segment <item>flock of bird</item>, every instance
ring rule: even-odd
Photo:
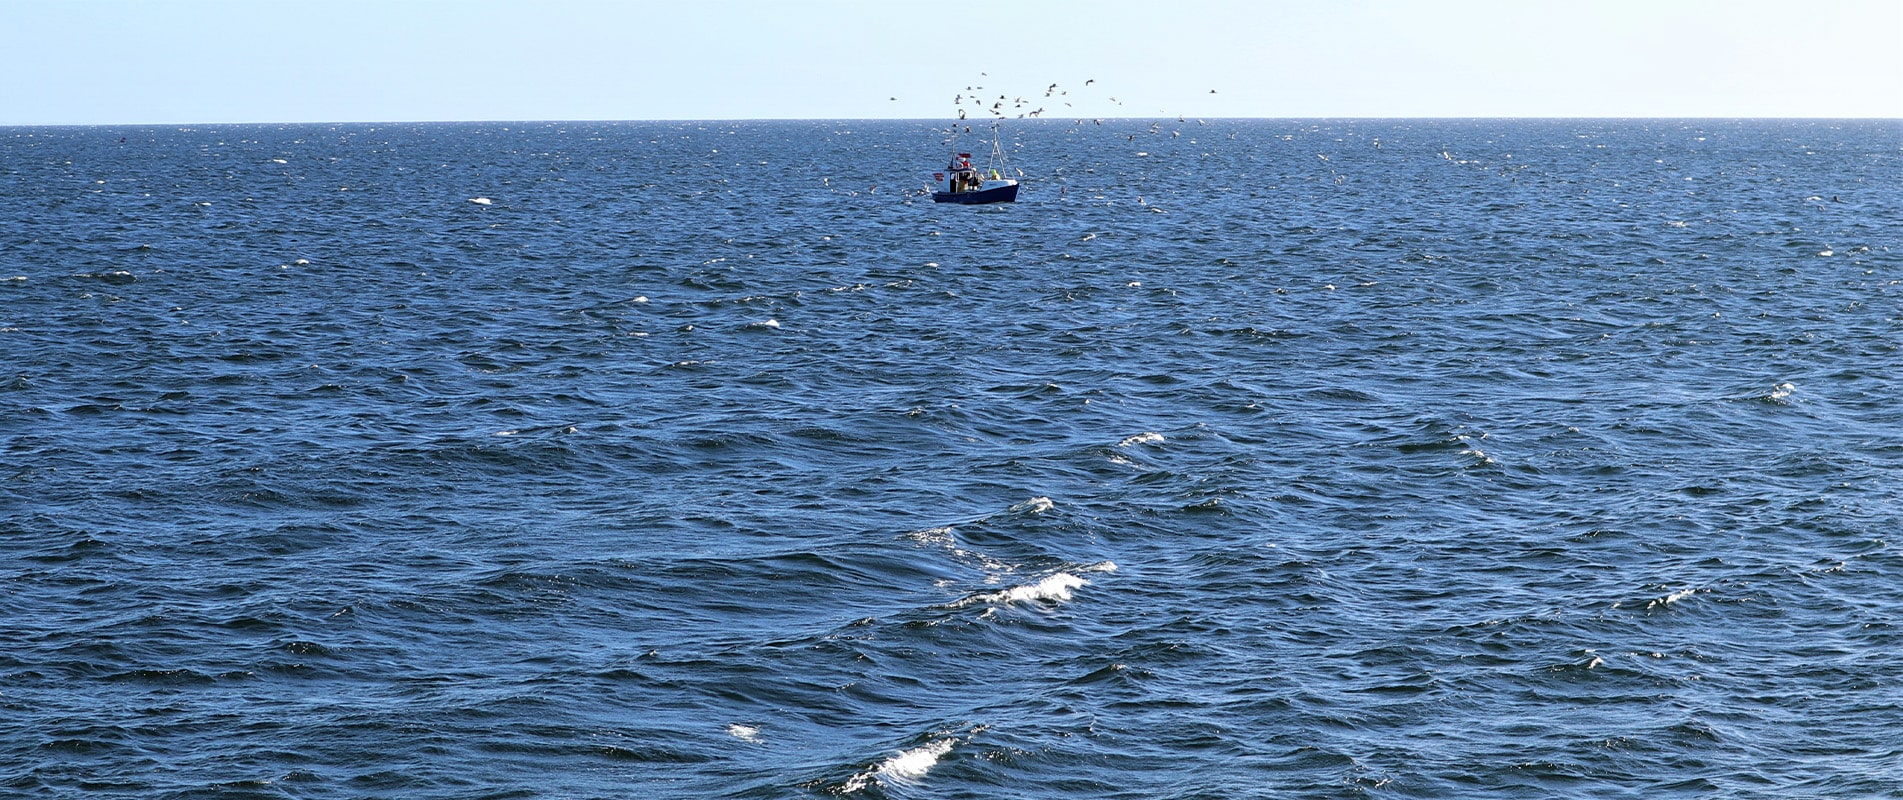
[[[1040,117],[1045,111],[1044,106],[1020,96],[1013,99],[1007,94],[999,94],[994,102],[975,93],[984,90],[985,86],[975,84],[965,87],[965,93],[958,93],[954,99],[959,119],[964,120],[969,117],[964,105],[968,101],[981,113],[987,113],[998,119],[1004,119],[1016,112],[1017,118]],[[1068,89],[1061,89],[1058,83],[1053,82],[1046,87],[1043,98],[1063,103],[1067,107],[1072,107],[1072,102],[1061,99],[1070,95]],[[1094,85],[1096,79],[1086,79],[1084,86]],[[1110,97],[1111,102],[1121,105],[1117,98]],[[1024,111],[1027,106],[1036,106],[1030,110]],[[1007,110],[1005,106],[1008,101],[1011,107]],[[988,73],[981,73],[980,77],[986,77]]]
[[[953,97],[958,120],[967,120],[974,114],[987,114],[996,119],[1036,117],[1042,116],[1046,110],[1045,104],[1018,96],[1014,98],[1008,94],[998,94],[994,101],[988,94],[980,95],[985,89],[977,80]],[[1054,82],[1044,88],[1043,99],[1052,102],[1061,102],[1067,109],[1075,106],[1067,99],[1071,92]],[[1123,101],[1114,96],[1108,96],[1108,102],[1122,107]],[[1094,78],[1083,81],[1083,87],[1092,87],[1096,82]],[[980,79],[988,77],[988,73],[980,72]],[[1210,89],[1210,95],[1218,92],[1214,89]]]

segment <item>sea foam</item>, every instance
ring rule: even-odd
[[[1071,571],[1061,571],[1049,575],[1033,583],[1015,586],[999,591],[976,594],[954,603],[952,607],[965,607],[981,605],[1041,602],[1064,602],[1072,599],[1074,589],[1089,585],[1089,581]],[[1118,568],[1113,562],[1106,561],[1076,569],[1076,572],[1112,572]]]
[[[1055,506],[1051,498],[1039,496],[1011,506],[1008,510],[1014,513],[1039,514],[1050,510]]]
[[[1667,606],[1694,595],[1698,590],[1694,588],[1686,588],[1649,601],[1645,606],[1646,610]]]
[[[903,751],[883,762],[871,770],[854,775],[841,789],[842,793],[850,793],[862,790],[875,780],[885,785],[914,783],[921,778],[947,754],[951,751],[956,742],[952,737],[933,741],[915,748]]]

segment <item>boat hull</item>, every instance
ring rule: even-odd
[[[1006,185],[982,190],[961,192],[934,192],[932,196],[935,203],[973,204],[985,204],[1015,201],[1019,186],[1015,181]]]

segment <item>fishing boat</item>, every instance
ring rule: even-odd
[[[933,173],[934,184],[932,196],[935,203],[983,204],[1015,201],[1020,187],[1016,179],[1006,177],[1002,170],[1006,169],[1002,148],[994,124],[991,160],[983,171],[972,166],[971,153],[961,152],[955,154],[945,171]]]

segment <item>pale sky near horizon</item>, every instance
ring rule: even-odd
[[[1311,0],[970,0],[948,3],[834,0],[639,2],[451,0],[340,0],[296,3],[273,0],[0,0],[0,125],[475,120],[862,118],[951,119],[960,94],[1005,95],[1010,116],[1042,107],[1048,117],[1903,117],[1903,0]]]

